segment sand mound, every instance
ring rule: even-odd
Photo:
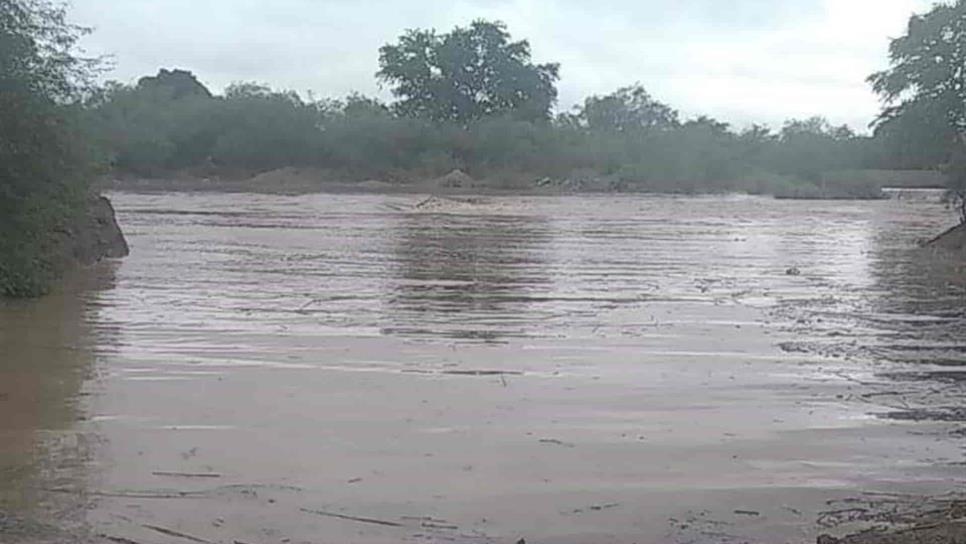
[[[434,184],[440,187],[470,187],[475,184],[475,180],[470,176],[459,169],[455,169],[447,174],[433,180]]]

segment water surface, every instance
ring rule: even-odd
[[[966,353],[962,264],[915,244],[949,224],[951,214],[931,201],[792,202],[746,197],[677,198],[640,196],[490,197],[457,201],[381,195],[117,194],[111,195],[133,251],[129,259],[101,265],[52,298],[0,306],[0,376],[2,509],[43,517],[55,513],[95,533],[142,542],[178,542],[184,535],[212,542],[509,542],[691,542],[712,539],[813,540],[825,501],[862,492],[945,493],[962,485],[961,401]]]

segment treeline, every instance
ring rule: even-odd
[[[607,95],[590,97],[574,111],[546,119],[523,119],[506,112],[465,120],[410,117],[374,99],[354,94],[342,100],[304,100],[295,93],[249,83],[231,85],[221,96],[215,96],[187,72],[162,70],[157,76],[143,78],[135,85],[111,84],[89,103],[90,115],[117,171],[155,178],[185,171],[202,175],[238,175],[289,166],[306,166],[332,170],[347,179],[380,179],[401,181],[438,176],[458,168],[477,178],[508,184],[545,177],[575,180],[601,179],[615,188],[678,192],[733,190],[762,192],[819,190],[826,172],[887,167],[888,161],[880,142],[818,118],[788,121],[777,133],[758,125],[740,131],[707,116],[681,121],[676,110],[651,98],[639,84]]]
[[[0,0],[0,296],[27,296],[42,293],[60,270],[57,258],[58,244],[70,234],[68,224],[82,210],[87,194],[88,183],[97,171],[98,163],[84,120],[85,111],[80,102],[95,73],[97,61],[73,56],[73,45],[85,30],[67,23],[62,6],[41,1]]]
[[[516,186],[544,178],[598,188],[675,192],[725,191],[729,190],[809,196],[865,196],[879,193],[875,183],[864,180],[849,184],[829,172],[919,165],[892,163],[881,139],[858,135],[845,126],[834,127],[821,117],[788,121],[778,132],[759,125],[740,130],[706,116],[683,120],[673,107],[655,99],[638,83],[602,96],[590,96],[575,110],[554,115],[560,66],[554,63],[534,64],[527,41],[513,41],[502,23],[479,21],[446,33],[412,29],[379,50],[378,80],[390,88],[395,98],[391,105],[357,94],[341,99],[303,99],[296,93],[251,83],[232,84],[221,96],[215,96],[188,71],[163,70],[132,85],[110,84],[87,105],[117,172],[157,178],[184,171],[201,175],[241,175],[293,165],[333,170],[333,176],[348,180],[374,178],[398,182],[437,176],[458,169],[493,185]]]

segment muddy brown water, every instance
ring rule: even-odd
[[[456,201],[407,195],[116,194],[111,196],[132,249],[131,257],[80,273],[51,298],[0,305],[0,541],[41,540],[66,533],[135,543],[222,542],[651,542],[810,541],[849,518],[847,505],[861,496],[942,496],[963,486],[966,301],[962,264],[948,255],[915,246],[953,220],[940,204],[928,201],[794,202],[746,197],[677,198],[638,196],[493,197]]]

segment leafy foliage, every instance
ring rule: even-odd
[[[641,84],[638,83],[632,86],[622,88],[611,94],[604,96],[592,96],[587,98],[577,114],[577,120],[592,130],[600,130],[622,132],[653,129],[666,130],[679,125],[678,114],[673,108],[655,100],[650,96]]]
[[[503,23],[476,20],[467,28],[458,27],[448,33],[440,35],[430,30],[409,30],[394,44],[387,44],[380,49],[378,78],[391,86],[393,94],[400,99],[395,105],[399,113],[405,116],[463,123],[487,117],[508,115],[523,120],[533,121],[548,119],[557,95],[555,84],[559,76],[559,65],[551,63],[539,65],[532,64],[529,44],[526,40],[513,42]]]
[[[878,121],[878,130],[904,158],[910,157],[934,165],[945,162],[951,198],[961,203],[966,202],[966,168],[963,148],[966,144],[966,0],[958,0],[949,4],[937,4],[928,12],[911,16],[905,35],[892,41],[889,48],[890,68],[869,77],[874,90],[881,96],[886,105]],[[966,206],[960,203],[963,219],[966,223]]]
[[[91,104],[93,115],[118,171],[151,176],[185,170],[197,174],[248,174],[288,166],[321,168],[345,179],[408,180],[439,176],[458,168],[499,187],[548,177],[591,188],[682,192],[715,191],[788,192],[789,187],[803,187],[803,194],[823,195],[836,191],[827,174],[832,171],[867,168],[883,158],[877,141],[856,135],[844,127],[831,127],[822,117],[789,122],[778,135],[759,125],[738,133],[727,124],[705,116],[683,120],[674,108],[653,98],[640,82],[601,96],[591,96],[572,112],[550,117],[557,94],[558,64],[533,64],[528,41],[513,41],[503,23],[480,20],[443,34],[430,30],[410,30],[380,49],[378,79],[389,86],[396,99],[391,105],[355,93],[343,99],[304,100],[296,94],[251,83],[232,84],[221,96],[214,96],[188,71],[166,69],[131,86],[112,84]]]
[[[222,96],[174,96],[138,86],[113,85],[100,99],[94,113],[114,150],[115,164],[119,170],[150,176],[183,169],[216,173],[254,172],[289,166],[306,166],[328,169],[351,179],[381,178],[391,180],[436,177],[458,168],[503,187],[514,180],[546,177],[582,180],[596,187],[671,192],[723,191],[784,192],[789,184],[805,187],[800,193],[820,196],[830,191],[823,177],[831,170],[867,168],[880,156],[874,142],[843,127],[834,127],[822,118],[789,121],[779,135],[759,126],[737,133],[728,124],[703,116],[681,122],[673,108],[653,100],[641,86],[626,87],[603,97],[593,97],[573,114],[560,116],[552,122],[525,120],[511,114],[487,116],[467,122],[441,121],[404,115],[373,98],[355,94],[340,100],[303,101],[296,94],[249,83],[231,85]]]
[[[189,71],[176,69],[172,70],[161,69],[156,76],[146,76],[139,79],[137,86],[138,90],[164,95],[171,99],[180,99],[189,97],[206,98],[212,98],[210,91]]]
[[[86,30],[67,23],[63,6],[43,0],[0,0],[0,126],[4,127],[0,135],[0,296],[23,296],[42,293],[59,270],[52,254],[55,232],[78,209],[86,191],[86,184],[94,168],[94,150],[87,144],[77,103],[88,91],[98,61],[78,57],[73,53],[75,42]]]

